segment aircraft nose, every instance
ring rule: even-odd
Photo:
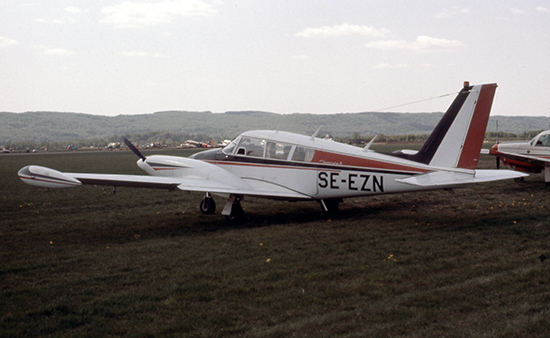
[[[495,144],[492,146],[492,150],[497,151],[498,150],[498,146],[500,145],[496,144]]]

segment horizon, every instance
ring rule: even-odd
[[[297,112],[289,113],[281,113],[265,111],[251,110],[233,110],[221,112],[205,111],[175,110],[166,110],[150,112],[122,114],[113,115],[97,114],[83,112],[69,111],[57,111],[37,110],[35,111],[12,112],[6,111],[0,111],[0,113],[15,114],[51,113],[68,114],[77,114],[94,116],[105,117],[133,116],[146,115],[151,115],[159,113],[169,113],[173,112],[178,113],[216,114],[247,113],[274,114],[275,115],[286,116],[298,114],[299,115],[320,115],[324,116],[335,115],[360,114],[408,114],[444,114],[446,111],[422,111],[414,112],[382,111],[373,111],[351,112],[347,112],[325,113],[321,114]],[[489,118],[502,117],[512,118],[516,117],[525,118],[535,118],[537,117],[550,118],[550,116],[540,115],[500,115],[491,113]]]

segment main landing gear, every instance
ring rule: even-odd
[[[226,220],[231,221],[237,221],[241,220],[244,216],[244,211],[240,203],[240,201],[233,201],[232,204],[231,210],[229,214],[225,216]]]
[[[325,211],[329,213],[334,213],[339,211],[339,205],[343,200],[340,198],[335,198],[331,199],[328,199],[320,200],[320,203],[324,211]]]
[[[244,211],[240,203],[243,197],[232,195],[230,195],[226,203],[222,212],[226,219],[230,221],[237,221],[243,218],[244,214]],[[209,193],[206,193],[204,198],[200,201],[199,208],[201,213],[207,215],[214,214],[216,207],[215,201]]]

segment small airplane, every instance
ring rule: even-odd
[[[500,160],[504,164],[509,166],[518,171],[532,173],[540,173],[544,170],[544,176],[546,184],[550,182],[550,130],[546,130],[541,132],[530,141],[497,143],[489,151],[490,155],[496,156],[496,164],[498,169],[500,166]]]
[[[207,143],[195,141],[193,140],[187,140],[182,146],[183,148],[183,145],[186,145],[186,147],[195,148],[204,148],[211,147],[211,145]]]
[[[510,170],[476,170],[482,144],[497,84],[471,85],[466,81],[459,93],[421,149],[417,152],[405,151],[389,154],[376,152],[369,149],[372,141],[363,149],[358,147],[316,137],[320,128],[311,136],[272,130],[258,130],[244,132],[223,149],[211,149],[194,154],[188,158],[175,156],[152,155],[146,158],[127,138],[122,139],[139,158],[137,165],[151,176],[83,173],[66,173],[36,165],[29,165],[19,170],[18,175],[25,183],[44,188],[62,188],[86,185],[101,185],[117,187],[135,187],[204,192],[206,196],[199,202],[200,211],[204,214],[213,214],[216,207],[212,194],[224,196],[225,204],[221,213],[229,220],[241,218],[244,213],[240,202],[246,196],[295,201],[306,201],[317,200],[325,211],[336,211],[343,198],[383,194],[457,188],[474,183],[522,177],[526,174]]]

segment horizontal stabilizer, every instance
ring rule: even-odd
[[[397,182],[428,188],[433,187],[433,188],[450,187],[477,183],[494,181],[506,179],[518,178],[528,176],[528,174],[518,172],[509,170],[475,170],[473,174],[456,172],[446,172],[440,171],[417,175],[404,179],[398,179]]]

